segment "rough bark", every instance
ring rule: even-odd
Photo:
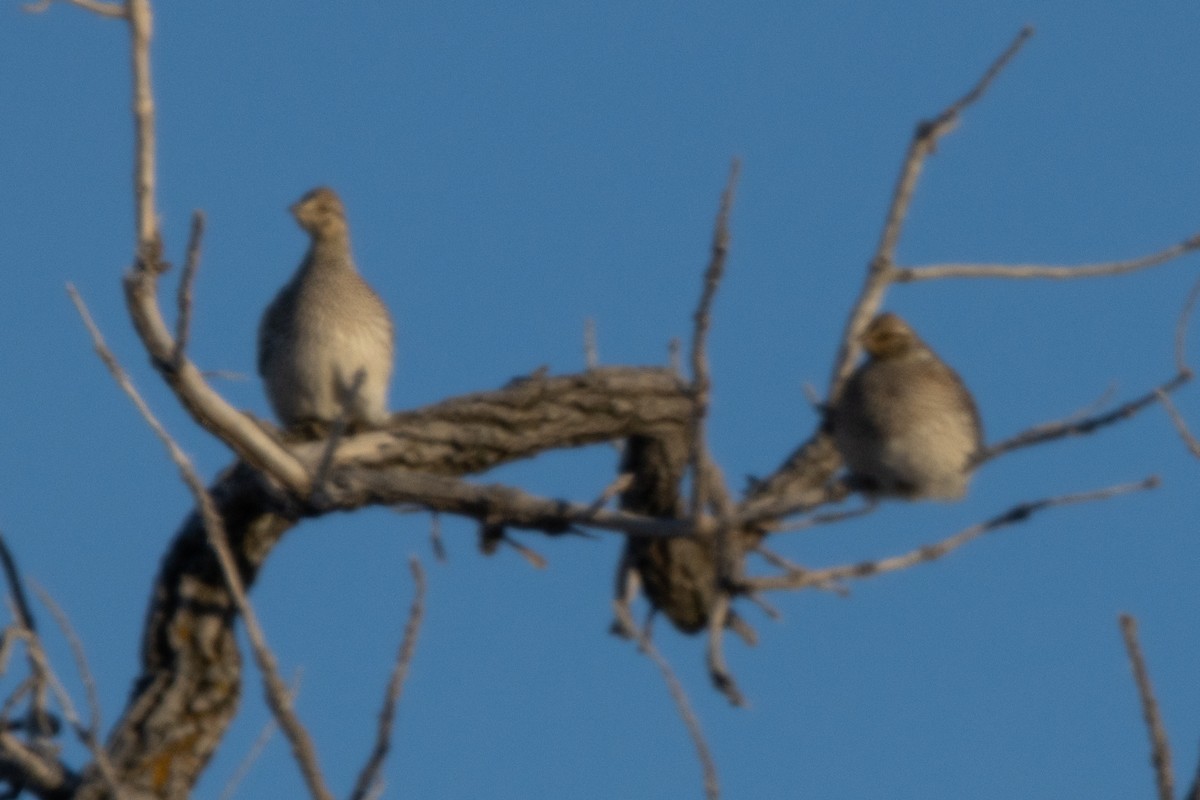
[[[394,416],[386,429],[343,441],[328,478],[327,504],[297,504],[254,469],[239,462],[217,478],[211,490],[248,587],[283,534],[305,517],[376,502],[389,493],[388,475],[427,480],[481,472],[497,465],[553,449],[635,438],[677,455],[643,468],[640,480],[664,494],[677,493],[692,405],[686,387],[671,371],[653,368],[610,368],[571,376],[521,379],[498,391],[469,395]],[[143,638],[141,670],[128,707],[109,738],[108,751],[119,776],[133,796],[186,799],[233,716],[239,697],[241,663],[234,635],[235,609],[197,513],[191,514],[170,545],[154,586]],[[106,788],[98,776],[88,776],[80,798],[106,798]],[[312,442],[294,448],[303,462],[317,462],[325,443]],[[505,518],[505,506],[478,510],[499,525],[531,522]]]

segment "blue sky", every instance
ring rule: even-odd
[[[913,124],[960,95],[1025,23],[1039,33],[929,164],[899,250],[904,264],[967,260],[1073,263],[1139,256],[1200,231],[1198,5],[1039,3],[558,3],[289,3],[287,9],[219,0],[157,8],[156,68],[163,233],[178,262],[192,208],[205,210],[210,224],[197,292],[192,355],[203,368],[252,374],[259,313],[300,259],[306,242],[284,209],[312,185],[334,185],[346,202],[358,261],[399,322],[396,409],[494,387],[545,364],[557,373],[581,370],[583,320],[594,318],[603,363],[663,364],[669,338],[686,335],[729,158],[743,158],[727,276],[714,310],[711,445],[729,477],[768,473],[816,424],[801,386],[824,387],[847,309],[858,291]],[[1195,681],[1196,463],[1158,408],[1109,432],[1019,453],[984,467],[961,504],[892,504],[867,520],[783,537],[777,549],[814,566],[881,557],[938,539],[1025,500],[1162,475],[1159,491],[1055,512],[982,540],[938,563],[856,585],[849,599],[814,593],[776,597],[782,624],[746,609],[763,639],[755,650],[730,642],[728,659],[752,705],[736,711],[707,687],[701,642],[658,626],[658,641],[692,695],[718,761],[725,797],[1031,798],[1148,796],[1152,784],[1139,708],[1115,621],[1122,610],[1136,614],[1184,784],[1200,733],[1200,688]],[[427,517],[374,511],[304,523],[274,553],[252,596],[285,671],[304,670],[298,703],[336,794],[346,794],[370,747],[375,715],[411,596],[407,554],[421,555],[429,575],[428,616],[399,715],[386,795],[431,798],[635,798],[700,796],[699,768],[653,665],[605,633],[618,539],[523,540],[550,560],[537,572],[510,550],[482,558],[471,526],[445,521],[448,564],[431,560]],[[188,421],[147,363],[124,315],[119,280],[133,247],[126,31],[65,6],[31,17],[9,2],[0,12],[0,173],[8,196],[0,222],[9,286],[0,296],[0,525],[26,571],[65,606],[87,647],[110,724],[127,698],[150,580],[190,501],[156,440],[103,372],[62,289],[73,280],[155,409],[208,477],[230,462],[229,452]],[[886,305],[907,318],[974,389],[990,440],[1078,410],[1115,385],[1118,398],[1142,392],[1171,375],[1173,323],[1200,264],[1195,255],[1146,274],[1084,282],[953,281],[896,287]],[[545,493],[589,500],[612,478],[614,451],[601,447],[507,468],[495,476]],[[249,667],[242,711],[196,795],[216,797],[268,717]],[[299,797],[301,781],[279,736],[245,780],[239,797]],[[254,378],[218,384],[235,405],[268,413]],[[1185,388],[1177,402],[1199,428],[1197,391]],[[63,642],[49,638],[60,669],[71,672]]]

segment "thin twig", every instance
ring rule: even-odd
[[[635,475],[631,472],[624,472],[619,474],[602,492],[592,503],[588,508],[594,513],[603,510],[606,505],[617,495],[626,490],[633,482]]]
[[[161,240],[158,228],[156,194],[156,148],[154,96],[151,83],[150,51],[153,23],[149,0],[125,0],[131,38],[133,93],[132,101],[135,124],[134,159],[134,191],[137,239],[141,256],[161,252]],[[149,266],[143,259],[139,258],[140,265]]]
[[[1190,373],[1190,368],[1187,363],[1186,356],[1186,335],[1191,314],[1200,295],[1200,279],[1192,287],[1180,313],[1175,332],[1175,350],[1176,368],[1181,373]]]
[[[832,480],[820,486],[805,486],[798,492],[783,491],[767,496],[756,494],[740,504],[731,522],[735,527],[777,525],[782,518],[811,511],[822,506],[842,502],[852,494],[854,489],[849,480]],[[798,458],[802,460],[811,441],[791,456],[785,464],[785,469]]]
[[[1092,433],[1099,429],[1131,417],[1159,400],[1163,396],[1175,391],[1192,379],[1191,372],[1177,374],[1160,386],[1143,395],[1102,414],[1077,420],[1067,420],[1035,426],[1008,439],[989,445],[982,450],[975,460],[976,466],[1011,451],[1053,440]]]
[[[794,532],[814,527],[827,525],[871,514],[878,510],[881,506],[877,499],[870,498],[862,507],[845,511],[814,515],[792,523],[774,522],[763,525],[763,529],[771,533]]]
[[[447,476],[409,470],[402,467],[388,469],[347,466],[339,468],[340,481],[326,488],[327,510],[359,508],[365,501],[388,505],[417,504],[426,510],[462,515],[487,525],[543,531],[552,535],[560,535],[577,526],[620,532],[624,534],[651,537],[670,537],[715,534],[716,522],[707,514],[697,521],[651,516],[623,510],[593,509],[591,505],[537,496],[506,485],[480,485]]]
[[[89,736],[98,740],[102,724],[98,693],[93,673],[90,668],[82,642],[65,612],[46,590],[34,583],[32,588],[42,604],[47,607],[67,641],[75,662],[77,671],[84,687],[89,709],[89,720],[86,729]]]
[[[641,591],[641,577],[630,555],[628,548],[624,548],[614,576],[614,620],[610,626],[609,632],[623,638],[637,638],[632,616],[632,608]],[[649,639],[649,632],[644,632],[645,637]]]
[[[0,706],[0,730],[5,729],[13,711],[23,698],[32,691],[32,678],[27,676]],[[15,645],[19,638],[15,633],[16,627],[8,627],[0,635],[0,676],[7,672],[7,664]]]
[[[89,721],[85,727],[71,705],[64,688],[46,661],[45,668],[55,689],[64,713],[80,739],[90,751],[106,781],[119,800],[123,795],[116,773],[101,744],[100,733],[102,723],[98,694],[94,676],[90,668],[82,642],[66,614],[49,593],[35,583],[32,587],[39,599],[49,610],[67,641],[72,653],[80,679],[84,686],[89,710]],[[40,640],[33,633],[37,648],[41,650]]]
[[[920,267],[896,268],[892,278],[894,282],[903,283],[954,278],[1051,279],[1071,279],[1122,275],[1163,264],[1200,247],[1200,235],[1196,235],[1161,251],[1134,259],[1073,266],[1055,266],[1020,264],[1015,265],[995,264],[937,264]]]
[[[1151,762],[1154,768],[1160,800],[1174,800],[1174,781],[1170,748],[1157,702],[1155,698],[1137,634],[1137,621],[1129,614],[1120,614],[1119,621],[1126,649],[1130,659],[1134,678],[1140,698],[1143,714],[1148,730],[1151,746]]]
[[[193,215],[184,267],[181,275],[177,297],[178,313],[176,331],[174,356],[172,360],[173,366],[178,367],[183,359],[189,339],[193,304],[193,290],[195,277],[200,261],[202,239],[205,228],[205,214],[198,209]]]
[[[705,272],[702,293],[693,317],[694,325],[691,354],[692,384],[694,403],[691,462],[693,478],[691,513],[693,519],[698,518],[717,488],[708,484],[713,476],[702,466],[706,451],[705,422],[708,411],[711,382],[707,351],[707,335],[711,325],[711,308],[724,271],[730,241],[729,220],[740,170],[740,160],[736,158],[732,160],[726,184],[721,196],[714,227],[710,260]]]
[[[778,621],[783,618],[782,612],[758,593],[751,592],[745,594],[746,599],[755,604],[771,620]]]
[[[380,781],[380,771],[389,749],[395,710],[400,697],[414,652],[424,613],[425,577],[420,562],[416,556],[412,556],[409,563],[414,583],[414,594],[402,640],[379,717],[376,742],[370,757],[360,774],[350,800],[365,800],[369,790]]]
[[[34,617],[25,592],[24,584],[15,560],[2,535],[0,535],[0,557],[10,590],[11,608],[16,623],[3,633],[0,657],[0,674],[4,671],[14,641],[18,639],[24,642],[30,674],[6,700],[0,710],[0,722],[7,721],[10,714],[27,694],[30,698],[30,708],[26,715],[27,729],[34,737],[54,735],[58,728],[58,721],[48,709],[47,687],[51,681],[48,666],[35,625]]]
[[[103,17],[120,19],[128,16],[125,5],[121,3],[100,2],[102,0],[60,0]],[[54,0],[38,0],[37,2],[25,4],[22,9],[28,13],[41,13],[49,9]]]
[[[1073,423],[1084,419],[1097,413],[1113,400],[1117,393],[1118,386],[1116,382],[1112,382],[1105,389],[1097,399],[1080,408],[1075,412],[1063,418],[1062,423]]]
[[[709,612],[708,630],[707,661],[710,677],[714,686],[735,706],[745,706],[746,702],[725,662],[723,650],[723,634],[729,618],[731,600],[727,593],[719,592]]]
[[[7,663],[17,641],[24,643],[26,659],[29,667],[29,674],[4,702],[0,710],[0,721],[7,722],[14,709],[28,696],[29,708],[20,724],[34,736],[46,737],[55,735],[60,727],[59,720],[49,711],[48,694],[49,677],[43,667],[45,659],[40,657],[40,639],[37,633],[17,622],[5,628],[0,637],[0,662],[6,672]],[[10,609],[16,617],[19,613],[10,603]]]
[[[1200,443],[1192,433],[1182,415],[1166,393],[1160,391],[1157,398],[1163,406],[1185,445],[1194,457],[1200,458]]]
[[[430,540],[431,546],[435,559],[439,562],[443,563],[447,561],[447,554],[442,540],[440,514],[436,511],[431,513],[430,518]]]
[[[754,548],[753,552],[761,557],[768,563],[792,575],[806,575],[811,571],[807,568],[802,566],[767,548],[761,543]],[[850,590],[843,583],[831,581],[826,584],[812,587],[830,592],[840,597],[846,597],[850,596]],[[746,594],[752,598],[757,595],[753,591]]]
[[[809,569],[798,564],[768,548],[764,545],[760,543],[752,551],[773,566],[793,574],[805,574],[809,572]]]
[[[916,184],[925,158],[935,150],[939,139],[957,126],[961,113],[980,99],[1003,70],[1017,54],[1026,41],[1033,35],[1034,29],[1026,25],[1017,35],[1005,50],[990,66],[972,88],[946,108],[936,118],[918,123],[909,158],[903,170],[885,224],[878,253],[890,264],[895,264],[895,252]]]
[[[1114,486],[1093,491],[1054,497],[1019,504],[989,520],[971,526],[939,542],[921,547],[904,554],[883,559],[820,569],[793,571],[781,576],[747,578],[744,583],[745,590],[760,591],[809,588],[843,580],[862,579],[905,569],[939,559],[980,536],[1027,520],[1040,511],[1055,507],[1099,501],[1126,494],[1156,488],[1159,484],[1158,478],[1153,476],[1142,481]]]
[[[68,284],[68,292],[92,338],[96,351],[120,387],[129,397],[144,419],[164,445],[197,503],[209,542],[223,571],[230,594],[242,617],[248,638],[263,680],[267,702],[292,746],[293,752],[310,791],[317,800],[332,800],[333,796],[326,787],[311,739],[292,709],[287,688],[280,676],[274,656],[267,643],[256,614],[248,599],[235,558],[227,540],[221,518],[209,493],[192,466],[190,460],[154,415],[107,346],[81,297],[72,285]]]
[[[2,533],[0,533],[0,558],[10,591],[15,603],[18,617],[18,623],[32,632],[36,632],[35,621],[30,608],[21,577],[13,556]]]
[[[1033,33],[1033,27],[1025,27],[970,90],[933,119],[919,123],[911,141],[896,183],[875,254],[870,263],[866,280],[847,320],[830,380],[829,401],[836,401],[860,353],[859,337],[869,321],[879,310],[888,286],[896,279],[895,253],[917,183],[927,157],[935,151],[938,141],[955,127],[962,112],[981,97]]]
[[[547,559],[536,551],[515,539],[506,532],[502,532],[501,541],[513,549],[533,567],[536,569],[544,569],[548,564]]]
[[[206,383],[200,371],[185,358],[178,358],[175,338],[164,319],[158,303],[157,277],[167,269],[158,223],[155,168],[156,158],[155,109],[151,85],[150,52],[152,17],[149,0],[125,0],[131,39],[132,104],[134,121],[134,187],[136,244],[134,267],[126,274],[124,284],[126,303],[135,328],[150,358],[193,419],[232,449],[241,458],[265,473],[296,495],[305,497],[311,489],[311,477],[283,445],[246,415],[233,407]]]
[[[1194,776],[1192,784],[1184,800],[1200,800],[1200,766],[1198,766],[1196,775]]]
[[[740,557],[732,552],[730,519],[733,505],[722,475],[708,448],[705,426],[710,400],[711,380],[707,349],[707,335],[711,325],[711,308],[723,274],[730,244],[729,221],[740,170],[740,160],[736,158],[732,161],[714,224],[710,261],[705,272],[702,293],[693,317],[694,325],[691,353],[693,408],[690,461],[692,475],[691,520],[698,523],[707,507],[715,507],[719,521],[715,541],[718,565],[717,574],[718,588],[714,611],[720,616],[719,631],[712,633],[712,621],[710,616],[710,647],[720,648],[720,638],[726,621],[730,599],[726,588],[739,571]],[[740,704],[734,683],[725,670],[725,679],[719,679],[716,666],[720,660],[719,652],[716,661],[709,659],[714,681],[734,704]]]
[[[59,705],[65,718],[79,739],[90,752],[103,779],[117,800],[121,800],[123,796],[118,778],[106,752],[100,744],[96,731],[84,726],[68,693],[52,667],[37,634],[25,629],[24,634],[28,652],[32,661],[36,663],[36,672],[43,676]]]
[[[583,338],[585,362],[586,367],[589,371],[599,366],[599,358],[595,320],[591,317],[587,317],[584,322]]]
[[[707,800],[718,800],[720,792],[716,764],[705,738],[699,720],[694,711],[686,693],[666,658],[659,652],[646,632],[638,628],[632,618],[629,606],[618,599],[613,605],[617,620],[616,624],[622,635],[637,642],[640,652],[644,653],[659,669],[691,738],[702,768],[706,796]]]
[[[274,716],[271,716],[264,725],[258,736],[223,788],[218,800],[232,800],[238,787],[261,756],[279,726]],[[298,669],[295,673],[289,688],[290,698],[293,703],[299,691],[302,671]]]
[[[42,796],[62,796],[67,786],[76,783],[76,777],[61,763],[47,755],[38,752],[9,731],[0,729],[0,754],[19,769],[23,778],[36,785]],[[25,786],[32,791],[35,786]]]
[[[943,113],[944,118],[956,117],[967,107],[978,101],[987,90],[1000,73],[1017,54],[1026,41],[1034,34],[1034,26],[1027,25],[1021,29],[1009,46],[993,63],[974,87],[970,90]]]

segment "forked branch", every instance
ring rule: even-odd
[[[830,402],[840,396],[842,386],[852,371],[860,353],[858,338],[870,320],[878,312],[887,289],[896,279],[895,256],[896,250],[918,181],[926,160],[935,150],[940,139],[956,128],[961,112],[980,99],[1033,33],[1033,27],[1025,27],[970,90],[932,119],[918,124],[900,171],[875,254],[870,263],[866,280],[848,319],[834,364],[829,393]]]

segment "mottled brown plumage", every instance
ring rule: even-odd
[[[851,375],[830,417],[835,441],[854,479],[868,492],[912,499],[957,499],[966,492],[975,458],[983,444],[982,427],[973,399],[959,377],[896,314],[884,313],[875,318],[860,337],[868,359]]]
[[[311,245],[300,267],[267,308],[261,320],[258,339],[258,371],[263,378],[268,398],[281,422],[289,429],[323,428],[346,412],[349,425],[357,427],[382,425],[388,419],[387,396],[393,364],[393,325],[385,305],[358,273],[353,260],[343,206],[335,191],[322,187],[309,192],[290,208],[299,225],[311,236]]]

